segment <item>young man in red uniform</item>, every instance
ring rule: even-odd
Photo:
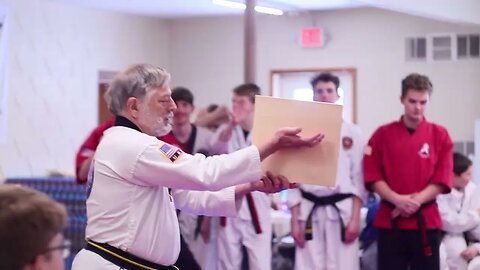
[[[439,269],[439,230],[443,227],[435,199],[438,194],[450,192],[453,166],[452,159],[453,144],[446,129],[439,125],[427,121],[424,115],[432,90],[432,85],[428,77],[417,74],[411,74],[402,81],[401,103],[404,107],[404,113],[400,120],[384,125],[377,129],[371,138],[365,150],[364,163],[364,175],[367,188],[376,192],[381,196],[382,202],[374,223],[379,230],[378,249],[378,270],[420,270]]]

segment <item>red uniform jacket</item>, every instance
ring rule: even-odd
[[[410,194],[419,192],[431,183],[442,185],[446,193],[450,192],[453,175],[453,144],[447,131],[444,127],[428,122],[424,119],[411,135],[407,129],[402,119],[398,121],[382,126],[375,131],[368,143],[364,157],[364,174],[367,189],[371,189],[371,184],[377,181],[384,180],[392,190],[399,194]],[[421,209],[423,215],[425,219],[425,225],[427,229],[442,228],[442,223],[437,205],[434,203]],[[379,228],[392,228],[392,222],[390,214],[392,209],[382,202],[373,225]],[[397,226],[401,229],[418,229],[417,217],[413,215],[407,218],[398,218]]]

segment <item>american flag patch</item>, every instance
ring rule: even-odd
[[[183,153],[182,150],[167,144],[163,144],[160,148],[160,150],[171,162],[175,162],[181,155]]]

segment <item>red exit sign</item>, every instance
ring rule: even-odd
[[[323,30],[320,28],[316,27],[314,28],[303,28],[301,32],[301,46],[304,47],[322,47],[324,43]]]

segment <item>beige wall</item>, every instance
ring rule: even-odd
[[[357,97],[357,120],[368,137],[377,126],[385,122],[398,119],[402,111],[399,101],[401,79],[410,72],[421,72],[431,77],[435,88],[428,114],[428,118],[446,126],[455,140],[473,140],[474,120],[480,117],[480,106],[475,105],[480,99],[480,60],[470,61],[415,63],[404,61],[405,37],[435,33],[464,32],[480,32],[480,27],[464,26],[430,20],[377,9],[365,8],[361,9],[319,12],[310,16],[258,16],[257,81],[263,89],[264,93],[268,93],[270,69],[326,68],[331,67],[356,67],[358,72]],[[243,58],[243,30],[241,17],[221,17],[217,18],[185,19],[170,22],[171,57],[170,65],[175,84],[181,84],[194,89],[200,107],[215,102],[220,103],[229,102],[232,87],[242,82]],[[300,29],[311,25],[313,20],[329,32],[330,40],[324,49],[302,49],[297,42]]]
[[[165,23],[158,19],[128,15],[85,8],[43,0],[12,0],[0,2],[8,7],[10,11],[9,59],[8,142],[0,147],[0,176],[18,176],[45,175],[49,169],[58,169],[74,172],[74,153],[87,135],[97,124],[97,83],[99,70],[120,70],[133,63],[146,62],[168,66],[168,30]]]

